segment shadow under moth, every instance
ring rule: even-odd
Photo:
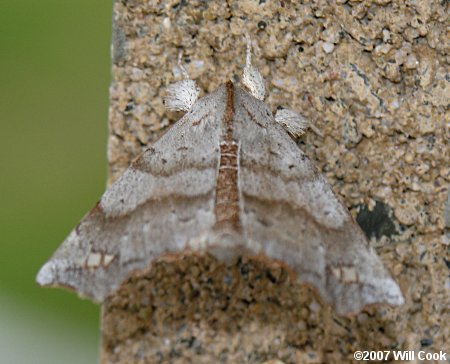
[[[211,254],[221,260],[227,261],[243,254],[279,262],[294,272],[300,281],[310,285],[340,314],[354,313],[373,303],[403,304],[403,297],[399,287],[385,268],[362,231],[332,191],[331,187],[291,137],[301,135],[309,125],[300,115],[288,109],[279,110],[274,116],[264,102],[265,92],[264,81],[258,70],[251,65],[251,42],[247,37],[247,59],[243,77],[244,91],[229,81],[199,100],[199,89],[181,65],[185,79],[168,87],[166,106],[171,109],[187,111],[185,115],[156,142],[138,157],[115,183],[108,188],[97,204],[82,220],[38,273],[37,281],[40,285],[69,287],[81,295],[100,303],[116,290],[131,272],[145,268],[164,254],[184,255],[192,253]]]

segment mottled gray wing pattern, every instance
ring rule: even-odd
[[[256,253],[261,252],[270,258],[277,259],[290,266],[298,275],[300,280],[312,285],[329,304],[333,305],[339,313],[357,312],[367,305],[380,302],[398,305],[404,301],[398,286],[386,270],[359,227],[333,193],[330,186],[292,139],[288,135],[274,120],[267,106],[244,91],[235,88],[235,139],[240,143],[240,159],[239,180],[242,202],[242,223],[248,246]]]
[[[39,273],[37,279],[41,285],[64,286],[74,289],[82,296],[86,296],[98,302],[102,300],[118,286],[129,272],[146,266],[153,260],[165,252],[184,251],[190,239],[196,239],[210,230],[214,223],[214,197],[221,128],[220,124],[225,108],[226,91],[223,85],[215,92],[198,101],[193,108],[150,148],[144,152],[104,194],[98,204],[85,216]]]

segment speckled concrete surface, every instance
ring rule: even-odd
[[[374,350],[382,343],[383,348],[398,345],[399,328],[396,328],[395,313],[384,309],[370,311],[352,319],[335,316],[330,308],[323,308],[310,289],[295,283],[295,278],[278,265],[268,266],[252,259],[243,259],[228,267],[211,257],[194,257],[190,256],[175,262],[160,261],[149,270],[135,275],[126,282],[116,295],[107,300],[104,306],[103,337],[104,363],[264,363],[269,360],[277,359],[284,363],[302,363],[345,362],[352,357],[352,352],[362,347]]]
[[[163,99],[165,87],[182,76],[176,64],[178,51],[183,49],[185,66],[205,94],[228,79],[239,82],[245,61],[244,31],[248,31],[255,46],[254,62],[266,79],[267,101],[273,111],[279,106],[289,106],[311,120],[322,131],[324,138],[308,132],[298,144],[319,167],[353,214],[382,211],[382,223],[366,227],[373,237],[371,242],[402,288],[407,303],[399,308],[380,307],[351,318],[338,317],[326,307],[321,307],[314,294],[288,280],[272,282],[265,267],[252,263],[257,274],[252,278],[243,276],[241,266],[224,267],[209,257],[160,263],[128,285],[104,307],[104,343],[102,357],[103,363],[236,363],[263,363],[270,360],[286,363],[352,363],[352,351],[375,349],[450,351],[450,253],[449,226],[445,226],[445,210],[450,174],[448,141],[450,137],[449,4],[444,1],[302,1],[254,1],[116,1],[114,8],[113,81],[111,88],[110,133],[108,152],[112,182],[142,150],[181,115],[164,110]],[[235,277],[237,290],[216,283],[228,275]],[[224,308],[221,304],[224,296],[231,303]],[[250,303],[242,299],[247,291],[251,296]],[[194,274],[186,266],[186,262],[198,271]]]

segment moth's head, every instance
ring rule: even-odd
[[[167,94],[164,100],[164,104],[169,110],[180,111],[189,111],[195,103],[197,101],[200,91],[195,81],[191,80],[181,61],[183,53],[179,52],[178,61],[178,66],[181,70],[184,79],[170,85],[166,90]],[[265,84],[262,76],[258,69],[252,66],[251,61],[251,40],[248,34],[245,35],[246,45],[246,64],[243,71],[242,83],[248,92],[257,99],[264,101],[265,95]]]

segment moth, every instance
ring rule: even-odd
[[[387,271],[359,227],[332,191],[330,186],[289,134],[297,136],[303,133],[308,125],[300,115],[290,110],[280,110],[274,115],[263,101],[265,96],[264,79],[251,62],[251,42],[247,37],[247,54],[243,77],[244,90],[229,81],[199,100],[199,89],[183,68],[184,79],[168,87],[166,104],[170,109],[187,111],[185,115],[139,157],[131,165],[106,191],[93,209],[83,218],[37,275],[39,285],[69,287],[81,295],[99,303],[115,291],[131,272],[144,268],[165,254],[207,253],[225,261],[242,254],[246,254],[280,262],[294,271],[300,281],[313,286],[327,303],[333,306],[339,314],[357,313],[366,306],[374,303],[403,304],[403,298],[400,288]]]

